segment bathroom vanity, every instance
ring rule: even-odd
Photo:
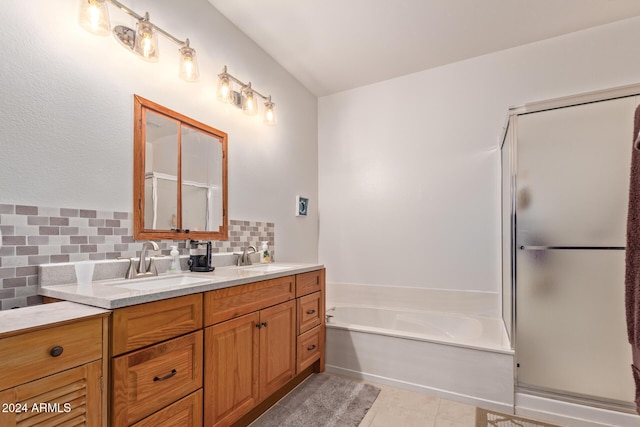
[[[193,425],[218,426],[246,425],[309,375],[324,370],[325,310],[325,270],[321,264],[278,264],[239,267],[223,267],[209,273],[190,273],[139,280],[103,280],[84,287],[67,283],[41,286],[41,293],[51,300],[71,300],[77,303],[96,305],[109,310],[108,367],[108,424],[115,426]],[[57,265],[59,273],[43,276],[65,281],[65,265]]]

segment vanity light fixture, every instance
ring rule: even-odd
[[[181,56],[180,73],[180,77],[184,80],[188,82],[196,82],[199,78],[199,73],[195,50],[189,46],[189,39],[186,39],[186,45],[180,49]]]
[[[81,3],[79,21],[82,27],[94,34],[104,36],[108,35],[111,29],[110,29],[108,9],[105,0],[86,0]]]
[[[182,79],[188,82],[194,82],[198,80],[199,76],[195,50],[189,46],[189,39],[182,41],[156,25],[150,22],[148,12],[143,17],[116,0],[80,0],[80,15],[79,20],[82,27],[93,34],[106,35],[111,31],[107,3],[111,3],[127,14],[133,17],[137,20],[136,30],[123,26],[116,26],[112,32],[118,41],[125,47],[146,61],[157,62],[159,57],[158,39],[157,34],[161,34],[180,46],[179,50],[181,57],[179,75]]]
[[[226,64],[222,71],[218,76],[219,78],[217,96],[218,100],[226,103],[230,103],[243,111],[246,115],[256,115],[258,112],[258,97],[264,99],[264,123],[268,125],[272,125],[276,124],[275,105],[272,101],[270,95],[266,96],[257,91],[251,86],[251,82],[245,83],[228,73]],[[238,90],[234,90],[234,83],[241,88]]]
[[[154,30],[154,26],[149,21],[149,14],[145,12],[145,17],[136,24],[137,32],[135,36],[134,52],[140,56],[141,58],[150,62],[157,62],[159,57],[157,32]]]
[[[271,100],[271,96],[269,96],[267,102],[265,102],[264,124],[269,125],[274,125],[276,124],[275,105]]]
[[[232,82],[230,76],[227,72],[227,67],[225,66],[222,73],[218,75],[219,79],[217,90],[217,99],[224,103],[232,103],[233,99],[233,91]]]
[[[245,86],[243,87],[241,92],[242,96],[242,108],[244,113],[251,116],[256,115],[258,111],[258,107],[255,93],[251,87],[251,81]]]

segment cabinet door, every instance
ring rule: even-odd
[[[260,401],[267,397],[284,385],[295,375],[296,366],[295,361],[295,330],[296,320],[295,299],[263,310],[260,313],[260,363]]]
[[[23,426],[66,425],[93,427],[101,425],[102,414],[100,385],[102,373],[102,361],[99,360],[88,364],[5,390],[0,393],[0,401],[3,405],[0,415],[0,425],[4,427]]]
[[[259,336],[259,313],[255,312],[205,328],[205,341],[204,345],[205,361],[205,371],[204,375],[205,391],[204,401],[205,421],[205,426],[226,426],[230,425],[255,406],[258,402]]]

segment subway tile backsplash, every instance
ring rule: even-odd
[[[103,211],[75,208],[64,208],[0,204],[0,230],[2,238],[0,249],[0,310],[42,303],[42,298],[37,295],[38,265],[49,263],[72,262],[84,260],[101,260],[138,256],[141,244],[132,238],[132,212]],[[229,241],[213,241],[213,252],[238,252],[248,245],[258,245],[262,241],[268,241],[275,258],[275,225],[271,222],[229,220]],[[187,255],[186,241],[163,240],[159,242],[162,254],[169,255],[170,245],[177,245],[182,255]]]

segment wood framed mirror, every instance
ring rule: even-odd
[[[227,134],[139,96],[134,94],[134,178],[133,186],[134,206],[133,231],[134,239],[156,240],[163,239],[178,240],[185,239],[228,240],[227,193]]]

